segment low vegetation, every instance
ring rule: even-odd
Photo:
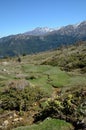
[[[54,119],[48,118],[47,119],[42,122],[42,123],[30,126],[22,127],[17,128],[14,130],[64,130],[62,129],[67,130],[73,130],[73,126],[71,124],[67,123],[64,121]]]
[[[3,59],[0,60],[0,111],[0,129],[3,130],[13,130],[11,129],[20,130],[35,130],[37,129],[42,130],[46,129],[47,130],[58,130],[56,129],[65,130],[77,130],[82,129],[84,130],[86,125],[86,100],[85,102],[86,96],[86,42],[80,42],[76,44],[68,47],[64,47],[57,49],[53,51],[42,53],[31,55],[25,55],[13,58],[9,58]]]
[[[42,64],[45,64],[55,66],[57,65],[61,67],[63,70],[68,71],[72,71],[78,69],[80,69],[78,70],[82,73],[86,73],[86,52],[85,54],[86,50],[86,42],[80,42],[78,43],[74,46],[72,46],[64,48],[64,47],[60,49],[62,50],[57,50],[57,52],[55,51],[56,53],[53,55],[54,56],[44,60]]]
[[[21,112],[21,111],[25,111],[29,110],[31,106],[33,103],[38,101],[42,98],[46,96],[39,87],[31,87],[27,86],[24,88],[21,87],[23,86],[18,86],[18,88],[16,88],[16,86],[11,83],[12,86],[8,87],[10,88],[5,88],[5,89],[4,91],[0,93],[1,99],[1,104],[0,102],[1,109],[8,110],[15,110]]]

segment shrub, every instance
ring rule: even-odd
[[[6,89],[2,92],[0,94],[1,100],[0,98],[1,103],[0,105],[2,109],[6,110],[10,110],[25,111],[29,110],[29,109],[33,103],[39,100],[43,97],[47,95],[38,87],[27,87],[29,86],[25,87],[24,89],[19,89],[15,87],[10,87]]]
[[[51,100],[53,99],[51,99],[48,103],[48,104],[44,109],[39,112],[40,113],[35,114],[34,118],[34,122],[41,121],[39,120],[44,120],[45,118],[50,117],[59,119],[63,119],[69,122],[73,122],[71,123],[77,122],[77,118],[79,120],[81,120],[81,116],[82,118],[82,119],[86,116],[85,111],[86,105],[85,107],[86,92],[84,90],[80,90],[80,91],[73,92],[72,94],[66,95],[64,96],[66,97],[61,97],[58,99]]]
[[[21,62],[21,58],[19,56],[17,60],[19,62]]]

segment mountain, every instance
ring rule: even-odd
[[[60,28],[54,29],[50,29],[46,27],[44,28],[37,28],[29,32],[23,33],[24,34],[13,35],[6,37],[0,38],[0,57],[7,56],[13,56],[23,54],[31,54],[40,52],[54,49],[63,45],[69,45],[79,41],[85,41],[86,39],[86,21],[84,21],[78,24],[65,26]]]
[[[35,36],[44,35],[55,30],[56,29],[45,27],[41,28],[43,27],[38,27],[33,30],[28,32],[23,33],[26,35],[34,35]]]

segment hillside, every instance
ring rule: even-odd
[[[39,130],[50,130],[54,130],[58,129],[63,130],[78,130],[82,129],[85,130],[86,126],[86,41],[82,42],[78,42],[77,44],[64,47],[64,46],[61,47],[52,51],[49,51],[37,54],[23,56],[17,57],[12,58],[0,59],[0,114],[0,130]]]
[[[55,49],[58,47],[60,47],[64,45],[68,45],[73,44],[78,41],[85,41],[86,39],[86,21],[81,22],[80,24],[76,25],[71,25],[65,26],[53,31],[52,29],[52,31],[49,29],[46,30],[46,28],[42,29],[44,28],[39,28],[34,30],[30,32],[22,33],[24,34],[13,35],[6,37],[0,38],[0,57],[11,56],[19,55],[24,54],[31,54],[45,51]],[[38,34],[40,35],[35,35]]]
[[[51,56],[47,58],[43,61],[42,62],[41,64],[51,65],[54,66],[58,66],[62,69],[66,71],[76,71],[74,70],[79,71],[82,73],[86,73],[86,52],[85,54],[86,50],[86,41],[82,42],[79,42],[74,45],[76,46],[72,46],[72,44],[70,47],[66,46],[67,47],[63,47],[60,49],[58,49],[54,51],[52,51]]]

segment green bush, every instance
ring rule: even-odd
[[[82,118],[82,119],[86,116],[85,111],[86,106],[85,105],[86,94],[84,90],[80,90],[75,92],[74,92],[71,94],[65,95],[65,97],[63,97],[63,96],[57,99],[52,100],[52,99],[48,101],[48,105],[42,110],[34,116],[34,122],[38,122],[38,121],[46,119],[47,117],[51,117],[59,119],[63,119],[65,120],[73,123],[74,122],[78,120],[76,119],[81,120],[81,116]]]
[[[35,102],[36,102],[41,99],[41,98],[46,96],[46,94],[38,87],[27,87],[29,86],[26,87],[22,90],[21,90],[17,88],[11,87],[6,89],[2,92],[0,92],[0,94],[1,100],[0,98],[1,103],[1,105],[0,103],[2,109],[6,110],[10,110],[25,111],[29,110],[30,106]]]

